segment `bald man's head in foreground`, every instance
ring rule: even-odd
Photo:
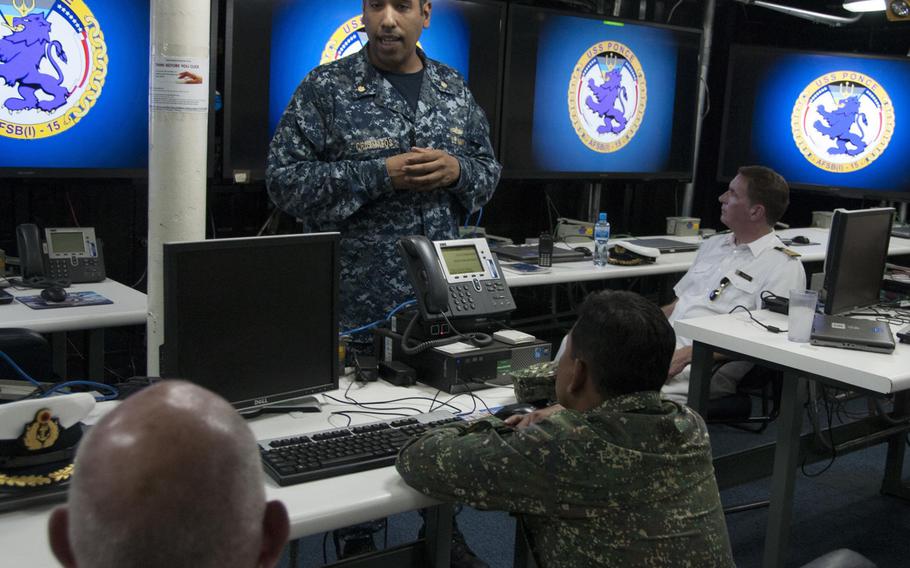
[[[288,515],[280,501],[266,502],[259,455],[253,434],[238,413],[224,400],[201,387],[181,381],[165,381],[136,394],[106,415],[93,427],[78,449],[67,505],[54,510],[49,521],[49,535],[52,550],[63,566],[85,568],[175,566],[210,567],[270,567],[276,564],[288,536]]]

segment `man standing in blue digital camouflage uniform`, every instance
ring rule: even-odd
[[[538,567],[588,568],[602,566],[698,566],[723,567],[734,566],[713,468],[709,439],[703,419],[684,405],[659,398],[675,348],[674,331],[659,308],[635,293],[606,291],[589,296],[582,306],[557,372],[556,395],[561,405],[523,417],[514,416],[504,422],[494,417],[439,427],[410,442],[399,453],[396,466],[407,484],[436,499],[466,503],[479,508],[503,510],[518,514]]]
[[[497,184],[501,167],[493,156],[487,121],[458,71],[428,58],[416,45],[423,29],[430,26],[431,0],[363,0],[363,21],[369,40],[363,51],[312,70],[299,86],[280,121],[270,147],[266,176],[270,196],[277,206],[300,219],[306,231],[341,231],[341,328],[350,329],[382,318],[389,310],[414,295],[395,246],[400,236],[421,234],[433,240],[457,238],[457,216],[476,211],[489,200]]]
[[[278,125],[270,147],[266,175],[269,194],[277,206],[301,220],[305,231],[341,231],[341,329],[352,329],[384,317],[389,310],[414,295],[395,245],[405,235],[424,235],[433,240],[457,238],[457,217],[478,210],[491,198],[502,169],[493,156],[487,120],[458,71],[427,57],[416,45],[423,29],[430,26],[431,0],[363,0],[363,23],[369,40],[363,51],[314,69],[300,84]],[[453,547],[453,566],[482,568],[456,531]],[[353,351],[370,352],[369,338],[360,336],[352,344]]]

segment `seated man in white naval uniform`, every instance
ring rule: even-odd
[[[759,166],[741,167],[719,200],[721,204],[721,221],[730,229],[730,233],[716,236],[703,243],[692,266],[674,288],[677,300],[663,308],[672,324],[677,320],[727,313],[739,304],[751,310],[761,308],[761,292],[769,291],[788,298],[790,289],[806,289],[806,275],[797,255],[785,247],[772,230],[775,223],[781,218],[789,203],[789,189],[785,180],[773,170]],[[677,335],[677,347],[670,367],[668,380],[661,391],[664,397],[681,402],[687,402],[690,365],[692,357],[691,339]],[[731,362],[720,368],[711,381],[711,399],[735,392],[737,382],[752,367],[749,362]]]
[[[704,240],[692,266],[674,288],[677,299],[663,308],[671,324],[678,320],[727,313],[739,304],[751,310],[760,309],[762,291],[769,291],[779,296],[788,297],[790,289],[806,289],[806,275],[797,254],[787,249],[773,231],[774,224],[781,218],[789,203],[789,188],[787,182],[773,170],[760,166],[744,166],[719,198],[721,205],[721,220],[732,232]],[[687,403],[692,346],[691,339],[677,335],[676,346],[667,381],[661,391],[663,397],[682,403]],[[711,381],[711,399],[735,392],[737,383],[751,367],[751,363],[736,361],[722,366]],[[560,358],[564,346],[555,357]]]

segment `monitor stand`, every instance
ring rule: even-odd
[[[305,396],[297,398],[290,399],[263,406],[250,408],[240,411],[241,415],[247,418],[255,417],[263,413],[279,413],[302,412],[321,412],[320,403],[316,397],[312,396]]]

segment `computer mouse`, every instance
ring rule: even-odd
[[[572,249],[583,254],[586,256],[592,256],[593,254],[592,250],[588,248],[583,246],[578,246],[580,247],[575,247]]]
[[[797,235],[797,236],[792,237],[791,242],[797,244],[810,244],[811,240],[807,237],[802,235]]]
[[[504,406],[494,413],[494,416],[502,420],[505,420],[514,415],[526,415],[537,409],[534,405],[527,403],[512,403]]]
[[[63,302],[68,296],[67,292],[62,287],[56,286],[51,286],[41,291],[40,296],[45,300],[51,302]]]

